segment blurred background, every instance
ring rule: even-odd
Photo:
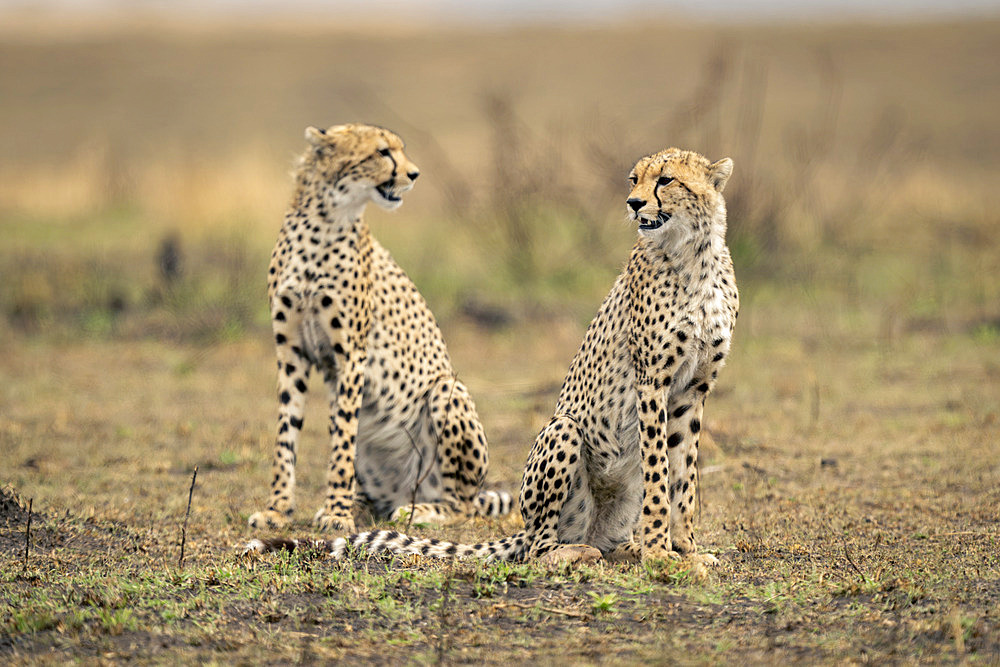
[[[637,157],[673,145],[736,161],[729,188],[730,238],[744,295],[745,327],[788,327],[787,319],[753,314],[788,299],[816,331],[890,340],[916,328],[998,333],[998,184],[1000,173],[1000,11],[996,2],[791,3],[779,0],[696,2],[318,2],[122,2],[91,0],[0,1],[0,328],[4,335],[213,341],[265,330],[264,267],[292,186],[288,175],[305,126],[364,120],[399,131],[426,176],[397,215],[370,212],[375,232],[397,257],[445,321],[455,317],[492,329],[553,317],[586,324],[623,262],[635,233],[624,221],[625,174]]]

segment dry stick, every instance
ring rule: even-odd
[[[859,575],[862,583],[870,583],[870,580],[868,578],[861,570],[851,557],[847,544],[845,542],[844,547],[844,552],[848,562],[851,566]]]
[[[408,430],[404,429],[404,433],[406,434],[410,441],[411,446],[417,454],[418,458],[417,478],[414,484],[411,496],[410,512],[407,517],[407,522],[405,530],[409,531],[411,527],[416,503],[416,497],[419,487],[432,471],[433,467],[433,461],[429,462],[426,470],[423,470],[424,457],[423,452],[416,442],[412,435]],[[446,413],[450,412],[452,398],[454,393],[455,385],[453,382],[446,409]],[[438,446],[434,452],[435,459],[442,443],[438,433]],[[433,393],[437,385],[436,381],[432,386],[431,393]],[[457,376],[452,375],[453,379],[457,380]]]
[[[186,541],[186,529],[190,512],[194,486],[198,470],[198,466],[196,465],[193,472],[191,485],[189,491],[189,495],[185,517],[182,529],[182,537],[179,561],[179,567],[183,567],[185,545]]]
[[[27,574],[30,543],[30,537],[31,519],[33,503],[33,498],[29,499],[29,504],[25,538],[25,545],[23,569],[25,574]]]
[[[411,496],[410,510],[407,516],[407,521],[405,530],[409,531],[412,524],[416,501],[416,497],[419,487],[432,469],[432,465],[428,465],[427,470],[423,472],[423,467],[424,459],[423,452],[417,444],[411,433],[407,429],[403,429],[409,440],[412,447],[416,453],[418,458],[417,469],[417,478],[414,484]]]
[[[589,618],[590,614],[583,612],[578,612],[570,610],[565,610],[537,605],[524,604],[511,601],[506,601],[499,606],[512,607],[527,610],[535,610],[577,618]]]

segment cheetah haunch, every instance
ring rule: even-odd
[[[713,555],[698,555],[692,529],[696,496],[698,447],[704,403],[728,354],[738,310],[738,296],[730,255],[725,243],[726,213],[722,191],[733,169],[728,158],[712,164],[699,154],[671,148],[639,160],[629,175],[632,187],[626,203],[629,218],[638,223],[639,236],[627,264],[590,326],[561,389],[554,416],[537,437],[528,458],[521,487],[520,504],[525,530],[495,542],[469,545],[414,538],[391,531],[372,531],[330,541],[308,542],[340,558],[348,547],[431,556],[477,556],[515,560],[544,556],[589,557],[593,550],[646,560],[688,556],[702,562],[715,562]],[[303,542],[292,540],[252,541],[247,550],[291,549]]]
[[[465,386],[456,378],[440,331],[428,306],[406,274],[372,236],[362,214],[368,201],[390,210],[397,208],[420,173],[404,152],[402,139],[386,129],[350,123],[325,130],[309,127],[305,134],[310,146],[300,160],[296,174],[297,187],[270,261],[268,291],[278,362],[279,423],[268,508],[249,517],[250,527],[284,527],[293,513],[296,453],[302,426],[308,375],[313,368],[322,373],[329,395],[330,464],[327,473],[327,497],[313,520],[320,530],[354,531],[354,495],[369,502],[377,514],[395,519],[408,511],[417,522],[456,523],[476,514],[493,515],[509,512],[512,498],[505,492],[480,492],[488,466],[487,443],[475,406]]]

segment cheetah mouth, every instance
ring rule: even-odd
[[[401,197],[393,192],[391,188],[391,182],[388,181],[377,186],[376,189],[382,198],[389,202],[395,203],[401,201]]]
[[[660,213],[658,217],[654,219],[650,219],[643,217],[639,218],[640,222],[638,229],[645,231],[650,231],[658,229],[671,218],[671,213]]]

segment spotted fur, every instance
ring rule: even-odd
[[[308,375],[314,369],[321,374],[328,392],[330,448],[326,499],[313,520],[318,529],[354,531],[353,511],[356,497],[369,502],[378,515],[397,519],[406,511],[418,522],[457,523],[475,514],[496,515],[510,510],[511,498],[506,492],[480,492],[488,467],[487,443],[475,406],[465,386],[455,376],[440,330],[428,306],[406,274],[371,234],[362,214],[369,201],[394,210],[420,174],[397,135],[383,128],[353,124],[305,130],[309,147],[297,167],[295,193],[270,261],[268,291],[278,364],[279,419],[268,508],[249,517],[250,527],[284,527],[293,513],[296,453],[303,424]]]
[[[553,418],[540,432],[526,462],[519,503],[526,528],[521,533],[495,542],[467,545],[415,538],[391,531],[372,531],[330,541],[314,541],[309,544],[340,558],[351,547],[443,557],[477,556],[515,560],[541,556],[565,545],[590,545],[605,554],[618,550],[621,555],[647,559],[687,555],[703,562],[714,562],[712,555],[696,553],[693,524],[698,479],[697,460],[704,404],[729,351],[738,309],[738,295],[730,255],[725,243],[726,213],[722,191],[733,169],[728,158],[712,164],[700,154],[671,148],[639,160],[630,174],[631,187],[626,210],[640,231],[628,263],[592,322],[563,384]],[[296,548],[300,541],[252,542],[247,548],[257,551]]]

